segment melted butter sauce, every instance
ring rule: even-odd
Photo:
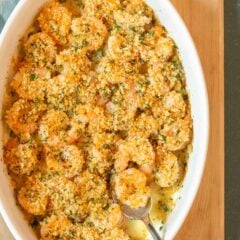
[[[167,218],[173,209],[175,205],[175,201],[174,197],[175,193],[179,190],[179,187],[177,186],[169,188],[161,188],[155,184],[152,184],[151,186],[153,203],[151,213],[150,212],[150,217],[157,231],[160,235],[160,237],[163,233],[164,229],[164,223],[166,222]],[[124,226],[124,227],[126,231],[133,240],[152,240],[152,239],[146,227],[142,221],[136,220],[130,220],[126,219]]]

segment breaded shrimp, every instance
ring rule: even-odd
[[[109,37],[108,42],[108,53],[110,57],[114,60],[118,62],[118,64],[124,64],[127,62],[133,61],[137,61],[139,58],[139,54],[137,50],[126,37],[121,36],[120,34],[116,34]]]
[[[81,176],[75,178],[74,180],[79,189],[80,195],[83,201],[90,206],[91,206],[97,203],[98,205],[105,206],[107,202],[108,196],[107,192],[107,188],[105,180],[101,177],[95,174],[90,173],[86,171],[81,174]]]
[[[41,222],[41,228],[40,232],[41,236],[41,240],[50,240],[61,239],[65,240],[70,239],[75,239],[74,236],[74,226],[68,218],[67,216],[61,213],[53,213],[53,214],[46,218]]]
[[[183,149],[190,142],[191,138],[191,129],[189,124],[189,120],[179,119],[177,119],[165,124],[163,128],[160,132],[160,133],[163,137],[163,145],[165,149],[171,151],[175,151]]]
[[[130,240],[130,238],[127,233],[123,230],[119,228],[115,228],[109,231],[105,231],[107,232],[103,233],[103,237],[101,237],[105,240]]]
[[[148,17],[141,14],[142,13],[131,14],[125,11],[119,10],[114,12],[114,19],[117,25],[122,28],[126,31],[131,31],[143,33],[145,29],[144,27],[149,24],[152,20],[152,19]]]
[[[163,101],[163,108],[168,111],[170,112],[170,116],[181,118],[185,116],[186,112],[186,104],[183,98],[182,94],[175,91],[171,91],[164,96]]]
[[[133,124],[133,125],[129,132],[129,135],[133,136],[136,135],[140,135],[146,138],[147,138],[152,134],[156,134],[159,129],[160,129],[161,123],[160,121],[156,119],[152,116],[145,113],[142,113],[135,121]]]
[[[147,179],[145,175],[140,171],[134,168],[130,168],[126,170],[117,174],[113,177],[113,184],[115,193],[117,198],[120,202],[122,204],[128,205],[129,206],[133,208],[136,208],[145,207],[147,203],[151,193],[150,189],[147,185]]]
[[[33,64],[37,66],[42,67],[54,62],[56,57],[57,51],[55,44],[52,38],[45,33],[44,32],[40,32],[33,35],[31,35],[24,45],[25,55],[25,59],[28,63]]]
[[[155,182],[161,187],[169,187],[174,185],[179,179],[180,170],[178,161],[177,156],[170,152],[167,152],[162,149],[163,148],[159,146],[157,149],[156,154],[156,158],[155,177]]]
[[[89,51],[95,51],[99,49],[103,44],[107,36],[108,32],[106,27],[101,20],[98,19],[93,17],[89,17],[87,18],[77,18],[73,19],[71,27],[72,33],[69,38],[69,42],[71,46],[72,46],[76,49],[85,49]]]
[[[103,208],[99,208],[99,209],[95,211],[95,210],[91,212],[90,216],[87,218],[87,222],[92,224],[99,232],[102,232],[114,229],[116,227],[121,225],[123,221],[123,215],[121,211],[120,206],[117,204],[113,203],[108,205]]]
[[[57,148],[68,145],[70,141],[67,131],[69,124],[69,119],[67,115],[63,112],[61,111],[57,111],[52,109],[47,112],[42,118],[39,125],[38,135],[42,143],[46,144],[51,147],[57,147]]]
[[[86,218],[86,217],[89,213],[89,211],[88,202],[84,201],[80,194],[78,185],[72,181],[58,174],[55,174],[55,177],[47,181],[47,185],[49,189],[49,196],[50,200],[49,205],[49,210],[52,211],[56,212],[57,211],[65,213],[69,218],[77,222],[81,221]]]
[[[76,236],[77,236],[76,240],[80,239],[83,240],[100,240],[103,238],[99,235],[101,234],[90,224],[83,223],[83,224],[81,223],[76,226],[76,234],[77,232]]]
[[[95,173],[103,177],[106,177],[111,169],[114,163],[112,157],[111,151],[109,149],[99,148],[95,147],[94,145],[90,145],[86,150],[87,150],[87,168],[93,173]]]
[[[144,0],[133,0],[129,1],[121,1],[122,6],[123,6],[125,11],[131,14],[137,14],[141,13],[141,14],[150,18],[154,17],[153,16],[153,10],[147,5],[146,4]]]
[[[62,74],[67,77],[74,80],[78,81],[86,77],[86,76],[89,72],[91,67],[91,63],[85,53],[79,50],[73,48],[69,48],[64,50],[57,55],[56,60],[56,66],[57,64],[60,68]]]
[[[50,78],[51,75],[49,71],[45,68],[36,68],[30,65],[24,65],[17,73],[14,77],[12,83],[11,81],[11,85],[21,98],[28,100],[43,100],[45,96],[45,92],[47,83]]]
[[[98,0],[87,0],[86,2],[85,0],[84,15],[89,16],[93,16],[99,19],[104,20],[106,21],[109,28],[111,28],[114,23],[113,16],[113,12],[121,7],[120,2],[119,0],[104,0],[106,1]]]
[[[162,96],[163,95],[170,91],[171,86],[168,78],[165,76],[163,74],[159,69],[163,68],[163,64],[158,62],[149,66],[148,70],[149,78],[150,82],[149,87],[150,88],[152,93],[161,98]]]
[[[144,37],[144,45],[139,47],[142,49],[141,55],[144,59],[149,60],[150,63],[154,65],[156,63],[160,61],[162,63],[167,62],[174,56],[175,52],[175,45],[173,41],[170,37],[166,35],[166,31],[163,26],[155,26],[146,33]]]
[[[28,175],[36,168],[38,161],[38,152],[37,145],[34,141],[30,141],[21,145],[18,140],[19,139],[13,138],[8,141],[8,142],[5,147],[5,151],[4,160],[10,170],[16,174],[24,174]]]
[[[8,125],[13,132],[17,134],[32,133],[34,133],[38,128],[38,121],[43,114],[46,109],[46,105],[40,102],[35,102],[37,103],[27,101],[22,99],[19,99],[18,101],[14,103],[12,107],[6,112],[6,121]]]
[[[35,215],[45,215],[47,208],[48,200],[48,196],[47,192],[45,188],[34,176],[30,176],[27,180],[24,187],[22,187],[18,193],[17,197],[20,204],[28,213]]]
[[[159,38],[156,44],[155,50],[157,57],[159,57],[163,62],[167,61],[174,55],[175,47],[173,40],[169,37],[163,37]]]
[[[146,174],[147,175],[151,175],[152,171],[154,167],[155,154],[152,146],[149,141],[145,138],[141,136],[135,135],[137,136],[132,136],[123,141],[119,143],[118,148],[118,150],[114,157],[115,157],[115,168],[119,173],[127,168],[130,161],[135,163],[139,166],[140,170]]]
[[[70,30],[71,23],[72,19],[72,14],[68,11],[69,10],[59,3],[55,1],[53,1],[43,9],[38,18],[39,24],[42,31],[45,32],[51,36],[56,42],[57,43],[61,45],[65,45],[67,42],[67,36]]]
[[[46,94],[47,101],[50,106],[55,108],[56,109],[68,112],[71,112],[75,105],[77,101],[77,87],[78,87],[77,83],[70,78],[63,75],[59,75],[55,77],[50,79],[47,83]]]
[[[67,178],[72,178],[80,174],[83,168],[84,160],[83,152],[76,146],[74,145],[68,145],[64,147],[61,150],[54,152],[50,149],[47,147],[45,147],[45,158],[47,166],[48,169],[54,172],[58,172],[62,174]]]

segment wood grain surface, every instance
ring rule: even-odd
[[[190,31],[196,44],[203,66],[206,78],[209,96],[210,108],[211,125],[210,142],[206,167],[202,183],[196,199],[192,208],[183,226],[174,240],[224,240],[224,114],[224,88],[223,43],[223,0],[172,0],[174,4],[179,11]],[[0,240],[13,240],[4,222],[0,218]],[[0,0],[0,5],[4,1]]]
[[[224,79],[223,22],[223,0],[173,0],[174,4],[183,18],[190,31],[195,42],[202,62],[206,78],[209,97],[211,125],[210,140],[209,148],[205,171],[202,183],[198,195],[190,212],[183,226],[175,239],[176,240],[224,240]]]

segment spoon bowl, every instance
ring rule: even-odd
[[[123,204],[121,205],[121,209],[124,215],[129,219],[136,220],[148,218],[150,212],[152,207],[152,200],[150,197],[149,199],[146,206],[144,207],[138,208],[136,209],[132,208],[128,205]]]
[[[117,199],[115,192],[113,190],[112,194],[113,200],[119,204],[123,213],[125,217],[131,220],[140,220],[144,223],[151,234],[153,239],[154,240],[163,240],[159,235],[155,229],[150,219],[149,214],[151,210],[152,206],[152,198],[150,197],[145,207],[137,208],[133,208],[128,205],[124,204],[120,204],[122,203]]]

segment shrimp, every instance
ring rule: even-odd
[[[55,40],[57,44],[62,45],[66,45],[68,40],[67,37],[70,30],[72,18],[72,14],[69,11],[69,10],[59,3],[55,1],[53,1],[43,9],[38,18],[39,24],[40,27],[42,31],[47,33],[48,34]]]
[[[163,101],[163,108],[170,112],[170,115],[174,115],[172,116],[177,117],[181,118],[185,116],[186,112],[186,104],[181,93],[178,93],[174,91],[171,91],[164,96]]]
[[[157,56],[158,57],[164,62],[165,62],[169,61],[174,54],[175,52],[175,45],[173,41],[170,37],[160,37],[157,42],[155,47],[155,51]]]
[[[48,104],[56,109],[57,109],[68,112],[72,110],[77,101],[77,90],[76,90],[78,85],[73,81],[67,77],[63,75],[59,75],[49,80],[47,84],[46,95]]]
[[[163,151],[162,147],[158,146],[156,153],[156,159],[155,178],[155,182],[161,187],[170,187],[174,185],[179,179],[180,171],[180,169],[178,161],[177,156],[170,152]]]
[[[107,125],[106,119],[103,108],[99,106],[95,106],[92,104],[79,105],[74,108],[73,113],[72,119],[70,124],[71,128],[69,131],[69,135],[74,139],[79,139],[79,138],[84,131],[85,131],[87,127],[90,132],[96,132],[104,130],[108,128],[108,123]]]
[[[120,226],[123,222],[123,215],[121,211],[120,206],[117,204],[114,203],[106,205],[104,208],[95,209],[94,207],[86,221],[91,224],[100,232],[102,232],[113,229],[118,226]]]
[[[47,80],[48,81],[50,78],[50,72],[45,68],[34,68],[34,67],[30,65],[26,65],[21,68],[20,69],[14,77],[12,83],[11,81],[11,85],[21,98],[28,100],[44,100]]]
[[[104,232],[102,238],[102,239],[107,240],[130,240],[130,238],[127,233],[123,230],[119,228],[115,228],[109,231]]]
[[[87,167],[92,173],[96,173],[101,176],[105,177],[109,172],[111,169],[113,165],[112,153],[111,151],[113,147],[114,138],[114,134],[110,133],[101,132],[97,132],[92,135],[92,144],[86,147],[87,157]]]
[[[24,174],[28,175],[35,169],[38,162],[38,151],[36,143],[33,141],[28,142],[23,144],[19,144],[18,140],[15,138],[9,140],[5,147],[5,154],[4,159],[10,170],[16,174]]]
[[[129,168],[129,169],[119,173],[113,177],[113,185],[116,196],[122,205],[123,204],[127,205],[133,208],[138,208],[145,207],[148,201],[151,194],[150,188],[147,184],[147,179],[145,175],[140,171],[137,169],[133,168]]]
[[[86,16],[93,16],[99,19],[107,21],[106,22],[108,27],[111,28],[114,23],[113,14],[113,12],[121,7],[120,1],[118,0],[104,0],[106,1],[98,0],[86,0],[85,3],[84,12]]]
[[[96,51],[100,48],[101,48],[107,36],[108,32],[106,27],[101,20],[98,19],[94,17],[90,17],[86,18],[77,18],[73,19],[71,27],[72,33],[69,38],[70,45],[74,47],[76,49],[85,49],[89,51]]]
[[[163,128],[160,132],[161,135],[163,139],[163,145],[166,150],[171,151],[175,151],[184,149],[190,141],[191,139],[191,135],[192,131],[188,119],[176,119],[178,120],[173,120],[165,124]]]
[[[112,144],[114,143],[115,137],[113,133],[99,132],[97,132],[92,135],[92,141],[95,147],[99,149],[110,149]]]
[[[135,32],[137,32],[141,33],[145,31],[145,26],[149,24],[152,20],[152,19],[139,13],[131,14],[125,11],[119,10],[114,13],[114,19],[117,25],[119,26],[128,32],[132,30],[136,34]]]
[[[160,98],[165,94],[169,92],[171,87],[169,79],[165,76],[164,77],[163,73],[158,70],[163,68],[163,64],[158,62],[149,66],[148,70],[150,85],[149,83],[149,88],[151,92],[155,95]]]
[[[99,100],[99,96],[97,96],[96,81],[97,75],[96,77],[96,72],[90,71],[88,75],[86,77],[84,76],[81,81],[77,86],[77,97],[78,103],[81,102],[81,104],[91,104],[96,105],[97,101]],[[100,105],[99,103],[98,105]]]
[[[53,213],[53,214],[46,218],[41,222],[41,228],[40,232],[41,236],[41,240],[50,240],[61,239],[65,240],[70,239],[75,239],[74,236],[74,226],[68,218],[68,217],[61,213]]]
[[[23,99],[19,99],[19,100],[15,102],[11,108],[6,112],[6,121],[9,127],[15,134],[34,133],[38,128],[38,121],[43,114],[46,109],[46,105],[40,102],[35,102],[37,103],[27,101]]]
[[[104,177],[107,176],[113,165],[113,161],[111,155],[112,155],[110,149],[98,148],[93,145],[89,145],[91,146],[87,147],[87,166],[90,171]]]
[[[106,181],[101,177],[97,175],[85,171],[79,176],[74,179],[74,181],[78,187],[81,198],[89,207],[91,210],[91,206],[97,204],[103,207],[106,206],[108,197]]]
[[[80,193],[78,185],[72,181],[64,177],[57,174],[55,174],[56,176],[46,182],[49,189],[49,210],[54,212],[59,211],[64,213],[71,219],[77,222],[81,221],[88,216],[89,212],[88,202],[84,201]]]
[[[91,63],[86,54],[81,51],[77,50],[73,48],[69,48],[62,51],[57,55],[56,60],[56,65],[58,65],[61,69],[61,74],[71,79],[78,81],[86,77],[86,76],[89,72],[91,68]]]
[[[18,193],[17,197],[20,204],[28,213],[35,215],[45,215],[47,208],[48,200],[49,200],[47,192],[44,186],[33,176],[32,176],[27,179],[27,181],[24,187],[22,187]]]
[[[71,177],[70,178],[77,175],[82,171],[84,163],[84,157],[83,153],[77,146],[73,145],[67,145],[69,146],[65,146],[62,151],[62,156],[64,163],[63,165],[65,169],[67,172],[67,177]]]
[[[109,37],[108,42],[108,53],[110,57],[118,62],[118,64],[125,64],[126,62],[135,61],[139,59],[139,54],[136,50],[133,45],[131,45],[129,40],[125,37],[121,36],[120,34],[116,34]]]
[[[68,135],[67,130],[69,126],[69,119],[67,115],[63,112],[54,110],[52,109],[47,112],[42,118],[39,125],[38,136],[39,134],[39,139],[44,143],[51,147],[59,147],[66,146],[70,142],[70,138]]]
[[[139,134],[142,136],[146,138],[147,138],[152,134],[156,134],[159,129],[160,129],[161,123],[160,121],[156,119],[152,116],[145,113],[142,113],[135,121],[132,127],[129,132],[129,135],[133,136],[137,134],[138,136]]]
[[[137,96],[136,100],[137,104],[137,108],[142,111],[148,112],[150,108],[152,108],[155,102],[160,100],[156,97],[155,92],[154,90],[153,92],[151,85],[150,87],[148,86],[145,90],[144,92],[143,88],[141,91],[140,88],[138,93],[137,91]]]
[[[94,227],[89,224],[83,223],[82,225],[82,223],[76,226],[76,234],[77,232],[76,236],[77,236],[76,240],[80,239],[83,240],[101,240],[102,238],[100,236],[99,232]]]
[[[96,70],[98,74],[98,79],[100,84],[102,85],[103,83],[118,84],[125,82],[126,80],[129,76],[123,68],[117,64],[113,62],[107,57],[103,57],[100,62],[97,66]]]
[[[57,55],[57,50],[54,42],[50,36],[43,32],[41,32],[30,36],[29,38],[24,45],[25,53],[25,59],[28,63],[32,63],[37,66],[42,67],[43,67],[50,64],[48,63],[52,63],[55,61],[56,53]]]
[[[77,146],[73,145],[68,145],[64,147],[59,151],[53,153],[51,149],[45,148],[45,156],[47,167],[50,170],[55,172],[59,172],[63,173],[66,178],[71,178],[76,176],[80,174],[83,168],[84,161],[84,157],[82,152]]]
[[[120,142],[118,146],[118,150],[114,157],[115,157],[115,162],[114,166],[117,171],[120,172],[126,169],[127,168],[130,161],[135,163],[139,166],[140,170],[146,174],[146,175],[150,176],[153,170],[154,166],[155,157],[155,153],[152,146],[149,141],[145,138],[141,136],[135,135],[137,136],[131,136],[125,140]]]
[[[94,106],[90,104],[80,105],[79,103],[73,110],[73,115],[70,121],[70,127],[71,127],[68,132],[69,135],[71,139],[76,140],[80,139],[82,135],[82,133],[84,133],[87,127],[87,123],[88,125],[90,121],[90,115],[92,114],[89,114]]]
[[[182,94],[175,91],[171,91],[162,96],[162,100],[156,100],[152,105],[152,113],[155,119],[157,119],[161,126],[166,123],[169,122],[169,118],[171,123],[175,119],[180,119],[186,116],[187,105],[186,104],[183,98]]]
[[[170,114],[167,110],[167,109],[164,108],[163,103],[162,101],[158,99],[153,102],[151,110],[154,118],[157,119],[158,122],[160,127],[159,129],[160,129],[164,126],[162,125],[167,122],[169,118]]]
[[[88,112],[89,124],[88,129],[91,134],[94,133],[98,132],[102,132],[110,128],[109,123],[105,114],[104,108],[100,106],[92,106],[91,109],[92,110]]]
[[[134,83],[134,80],[136,76],[133,76],[127,80],[130,82],[126,82],[119,85],[118,88],[114,89],[113,92],[111,99],[106,105],[106,108],[109,120],[111,124],[110,123],[110,128],[114,130],[115,131],[129,130],[134,119],[137,110],[136,91]]]
[[[144,46],[139,45],[141,46],[139,47],[143,50],[141,54],[141,55],[145,60],[149,60],[152,65],[156,64],[158,62],[164,63],[170,61],[171,59],[175,54],[175,45],[173,40],[168,36],[166,36],[166,31],[163,26],[155,26],[155,27],[151,29],[145,34],[144,39]]]
[[[124,131],[129,130],[132,124],[136,108],[133,107],[135,107],[134,103],[133,105],[129,105],[125,107],[111,101],[106,104],[106,106],[108,119],[110,124],[109,123],[109,128],[113,130],[114,131]],[[129,108],[129,109],[127,108],[128,106]]]
[[[151,8],[146,4],[144,0],[132,0],[130,1],[121,1],[121,3],[125,11],[131,14],[135,14],[140,13],[143,15],[148,17],[151,18],[153,17],[153,12]]]

